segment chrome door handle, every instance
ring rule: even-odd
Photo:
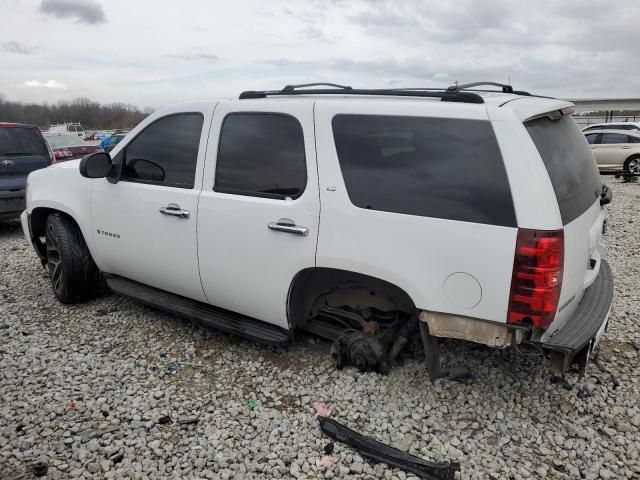
[[[165,215],[176,216],[176,217],[188,219],[190,216],[190,212],[187,210],[181,209],[180,206],[174,203],[170,203],[165,207],[160,207],[159,212]]]
[[[622,146],[622,149],[629,149],[632,147],[630,146]]]
[[[302,236],[307,236],[310,230],[306,227],[296,225],[292,222],[290,223],[286,223],[282,221],[276,222],[271,222],[267,225],[269,229]]]

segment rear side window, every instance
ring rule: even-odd
[[[500,151],[492,128],[489,121],[439,118],[340,114],[333,117],[332,126],[341,170],[351,202],[361,208],[413,215],[505,226],[516,226],[516,219],[509,185]]]
[[[203,115],[199,113],[186,113],[173,115],[162,118],[152,123],[147,127],[127,145],[124,154],[125,161],[122,179],[135,182],[157,184],[167,186],[183,188],[193,188],[194,184],[196,166],[203,121]]]
[[[300,123],[294,118],[288,115],[267,113],[231,113],[225,119],[221,131],[214,187],[214,191],[243,195],[280,199],[288,197],[297,198],[302,194],[306,186],[306,165],[303,132]]]
[[[0,155],[4,156],[37,155],[49,158],[48,151],[43,139],[39,133],[35,128],[14,126],[10,127],[0,127]]]
[[[603,133],[601,139],[599,143],[604,144],[611,144],[628,143],[628,137],[627,135],[612,133]]]
[[[599,196],[601,191],[601,183],[598,171],[590,149],[582,134],[572,118],[565,116],[553,121],[547,117],[538,118],[525,123],[527,129],[538,150],[547,170],[556,195],[563,223],[566,225],[579,216],[591,206]]]

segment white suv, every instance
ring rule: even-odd
[[[552,372],[562,375],[574,360],[583,367],[606,326],[612,297],[612,277],[600,243],[610,194],[603,186],[586,140],[571,117],[572,104],[560,100],[533,96],[502,85],[499,91],[470,90],[478,83],[441,90],[417,89],[361,90],[330,84],[309,84],[276,91],[244,92],[239,98],[177,105],[156,112],[141,123],[110,154],[100,153],[30,174],[28,181],[27,209],[22,215],[23,230],[48,268],[56,297],[65,304],[94,298],[104,278],[111,289],[145,303],[267,344],[286,345],[295,329],[305,330],[335,341],[332,350],[338,364],[385,372],[411,336],[422,335],[430,375],[439,376],[438,337],[451,337],[501,347],[525,344],[551,353]]]

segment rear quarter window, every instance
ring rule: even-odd
[[[564,226],[581,215],[594,203],[601,193],[601,182],[598,170],[587,141],[572,118],[567,115],[556,120],[552,120],[547,117],[542,117],[526,122],[525,126],[531,137],[545,165],[555,192]]]
[[[477,120],[419,117],[339,114],[332,119],[332,126],[340,166],[350,200],[356,206],[361,208],[419,216],[513,227],[517,225],[511,193],[502,158],[492,127],[488,121]]]

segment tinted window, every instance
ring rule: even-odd
[[[627,143],[640,143],[640,137],[637,137],[629,135],[628,137],[627,135]]]
[[[627,135],[612,133],[603,133],[601,139],[599,143],[604,144],[610,144],[627,143]]]
[[[601,183],[598,171],[590,149],[583,136],[572,118],[565,116],[555,121],[545,117],[529,121],[525,125],[541,156],[547,170],[556,195],[563,222],[565,225],[579,216],[591,206],[599,196],[601,191]]]
[[[203,116],[198,113],[174,115],[162,118],[151,124],[126,146],[124,155],[125,161],[122,178],[126,180],[184,188],[193,188],[194,184],[195,172],[203,121]],[[146,178],[143,173],[149,169],[134,168],[137,160],[142,159],[157,165],[164,171],[164,178],[161,182],[156,175]],[[116,139],[116,143],[121,139]]]
[[[35,128],[25,127],[0,127],[0,155],[39,155],[49,158],[46,146],[41,136]]]
[[[216,172],[214,190],[222,192],[274,198],[299,197],[306,187],[306,167],[303,132],[300,123],[292,117],[280,114],[244,113],[233,113],[226,117],[222,127]]]
[[[599,135],[595,133],[593,134],[589,134],[585,136],[589,144],[595,144],[598,136]]]
[[[501,155],[492,127],[488,121],[394,116],[352,115],[336,115],[333,120],[333,131],[340,165],[350,200],[356,207],[398,213],[506,226],[516,226],[516,220],[509,186]]]

